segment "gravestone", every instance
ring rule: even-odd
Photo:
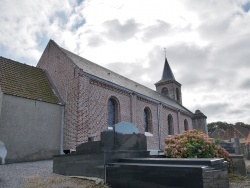
[[[234,144],[233,142],[229,142],[221,141],[219,145],[223,148],[229,153],[231,154],[235,153],[235,149]]]
[[[246,168],[245,164],[244,157],[242,154],[241,156],[240,143],[238,138],[233,138],[235,139],[230,140],[234,142],[228,142],[222,141],[219,145],[223,148],[227,150],[225,151],[228,151],[230,155],[229,154],[230,164],[230,169],[232,172],[232,173],[244,176],[246,176],[247,172],[246,173]]]
[[[241,151],[240,142],[239,138],[234,138],[234,142],[235,154],[238,155],[242,154]]]
[[[204,188],[228,188],[229,184],[227,168],[227,162],[224,161],[224,159],[217,159],[199,158],[194,159],[188,158],[180,158],[176,159],[172,158],[158,158],[152,159],[144,158],[136,159],[130,158],[128,159],[120,159],[115,162],[106,165],[106,183],[113,188],[149,188],[153,187],[162,188]]]
[[[113,129],[109,128],[101,133],[101,140],[92,142],[84,143],[78,146],[74,154],[62,155],[54,156],[53,161],[53,172],[64,175],[79,176],[98,177],[104,179],[107,184],[114,188],[147,188],[156,187],[160,188],[177,187],[185,187],[196,188],[209,187],[225,188],[229,187],[227,167],[227,163],[222,159],[188,159],[150,158],[146,143],[146,137],[144,134],[140,134],[137,128],[132,124],[125,122],[121,122],[113,127]]]
[[[245,162],[244,157],[245,156],[241,155],[232,154],[229,156],[230,162],[232,173],[237,174],[242,176],[246,176],[247,174],[247,172]]]
[[[81,144],[76,147],[76,152],[72,154],[64,155],[58,155],[53,157],[53,172],[64,175],[83,176],[94,177],[98,177],[104,179],[105,171],[105,167],[104,165],[117,159],[124,158],[140,158],[149,157],[149,153],[147,150],[147,145],[146,138],[144,134],[140,134],[137,128],[133,124],[126,122],[121,122],[115,125],[114,125],[113,129],[109,128],[102,132],[100,141],[94,141]]]

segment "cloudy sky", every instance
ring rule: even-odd
[[[155,89],[154,84],[160,80],[164,63],[164,48],[165,46],[168,60],[177,81],[182,84],[183,105],[192,111],[199,109],[208,117],[208,122],[225,121],[230,123],[243,122],[250,124],[250,0],[161,0],[33,0],[0,0],[0,55],[35,67],[48,41],[52,39],[61,46],[89,60],[112,70],[150,88]]]

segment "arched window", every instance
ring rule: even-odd
[[[172,115],[169,114],[168,117],[168,133],[169,135],[173,135],[174,134],[173,125],[173,120]]]
[[[177,87],[176,89],[176,97],[177,101],[180,101],[179,89]]]
[[[161,91],[161,93],[167,96],[168,96],[168,90],[165,86]]]
[[[108,126],[110,126],[110,127],[117,123],[118,121],[118,105],[117,101],[113,98],[110,98],[108,101]]]
[[[185,118],[184,123],[184,130],[187,131],[188,129],[188,122]]]
[[[151,112],[149,108],[145,108],[144,111],[144,124],[145,132],[150,132],[151,130],[150,131],[151,125]]]

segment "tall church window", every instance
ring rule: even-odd
[[[108,126],[111,127],[118,122],[118,105],[117,101],[113,98],[110,98],[108,101]]]
[[[168,89],[165,87],[164,87],[161,92],[163,94],[166,96],[168,96]]]
[[[184,123],[184,130],[187,131],[188,129],[188,122],[185,118]]]
[[[149,108],[148,107],[144,109],[144,124],[145,132],[150,132],[151,130],[150,131],[151,125],[151,112]]]
[[[180,89],[176,88],[176,97],[177,101],[180,101],[180,97],[179,90]]]
[[[173,135],[174,134],[173,123],[173,118],[171,114],[169,114],[168,117],[168,133],[169,135]]]

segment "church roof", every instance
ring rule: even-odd
[[[60,49],[64,52],[66,56],[72,60],[72,62],[76,65],[86,73],[109,83],[112,85],[123,88],[126,90],[128,90],[132,93],[136,93],[151,100],[153,100],[159,103],[161,103],[167,106],[172,109],[179,110],[190,115],[194,114],[183,106],[172,99],[157,92],[140,84],[120,75],[112,71],[94,63],[75,54],[67,50],[60,47]]]
[[[176,81],[175,80],[175,78],[170,66],[168,62],[167,58],[165,58],[165,62],[163,71],[161,80],[156,83],[156,84],[167,81],[172,80]]]
[[[165,81],[166,80],[175,80],[175,78],[170,66],[167,60],[167,58],[165,58],[165,63],[163,73],[162,75],[162,79],[160,79]]]
[[[59,104],[59,101],[52,88],[48,78],[44,70],[31,66],[14,61],[0,56],[0,89],[3,93],[29,99],[37,100],[49,103]]]

